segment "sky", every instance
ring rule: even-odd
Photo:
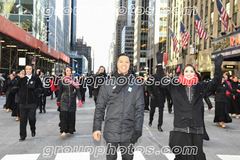
[[[84,42],[86,42],[88,46],[92,46],[92,52],[94,52],[95,63],[94,66],[94,72],[98,72],[97,71],[100,65],[103,65],[107,70],[108,64],[108,57],[109,49],[112,39],[113,34],[115,31],[115,13],[116,9],[115,4],[115,0],[77,0],[77,38],[81,38],[83,35],[84,39]]]

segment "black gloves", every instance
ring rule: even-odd
[[[159,51],[156,53],[157,63],[158,64],[163,62],[163,53]]]
[[[222,55],[219,55],[219,56],[215,58],[214,62],[215,64],[215,68],[221,68],[222,63],[224,58]]]
[[[155,98],[152,93],[151,95],[150,93],[151,100],[154,100]]]
[[[137,141],[140,136],[141,138],[142,132],[141,131],[135,130],[130,140],[131,143],[135,144]]]

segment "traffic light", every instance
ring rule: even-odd
[[[196,60],[198,56],[198,52],[195,52],[195,60]]]

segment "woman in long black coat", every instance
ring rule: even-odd
[[[225,80],[223,76],[222,78],[222,84],[216,89],[215,102],[216,102],[215,107],[215,112],[214,123],[217,123],[215,124],[220,125],[219,121],[220,122],[222,122],[222,127],[225,128],[225,123],[229,123],[233,121],[232,120],[228,113],[227,104],[227,99],[226,90],[227,90],[232,93],[236,93],[236,90],[232,90],[224,80]],[[232,96],[235,97],[235,95]]]
[[[6,107],[7,111],[6,111],[7,113],[13,110],[15,101],[15,94],[11,92],[11,89],[14,88],[12,87],[16,85],[17,79],[15,79],[13,74],[10,74],[10,78],[6,81],[6,86],[4,91],[2,92],[6,92],[6,98],[7,96],[6,100],[7,99],[6,103]]]
[[[231,102],[231,104],[229,108],[229,112],[231,115],[234,114],[235,114],[235,115],[238,120],[238,117],[239,119],[238,114],[240,114],[240,94],[238,93],[235,94],[235,100],[232,95],[230,100]],[[238,81],[238,77],[235,76],[232,82],[231,83],[231,84],[233,90],[240,89],[240,83]]]
[[[79,83],[73,81],[71,74],[71,69],[70,67],[66,67],[65,71],[65,75],[63,79],[61,79],[59,87],[59,94],[57,99],[57,103],[58,107],[60,107],[60,132],[63,134],[60,136],[64,138],[66,135],[66,133],[72,134],[77,130],[75,130],[76,102],[76,96],[78,96],[79,102],[78,100],[79,108],[82,104],[81,99],[80,89],[79,88]]]
[[[216,89],[220,84],[222,75],[221,71],[221,67],[223,59],[223,56],[218,56],[215,60],[215,68],[214,79],[208,83],[204,83],[198,80],[195,69],[192,65],[187,65],[184,69],[182,74],[180,74],[179,79],[174,78],[171,80],[166,78],[161,64],[163,60],[163,53],[157,52],[157,63],[158,61],[157,70],[157,74],[158,80],[161,80],[161,86],[164,86],[171,94],[174,106],[174,129],[170,133],[170,138],[169,145],[172,149],[177,146],[183,148],[187,146],[190,147],[194,147],[196,150],[196,152],[191,154],[186,155],[182,152],[174,152],[177,150],[172,150],[176,155],[175,160],[189,159],[194,160],[207,160],[203,151],[203,135],[204,131],[203,126],[203,115],[202,117],[203,98],[207,93],[212,91]]]

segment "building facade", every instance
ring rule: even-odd
[[[116,70],[116,66],[118,57],[121,53],[121,44],[122,38],[121,40],[122,31],[125,25],[127,25],[128,9],[128,0],[117,0],[116,7],[116,20],[115,41],[115,46],[114,61],[113,59],[114,63],[113,66],[114,66],[113,70]]]
[[[129,56],[130,60],[130,70],[133,70],[133,61],[134,45],[134,27],[132,26],[124,26],[123,31],[122,29],[122,33],[121,52],[123,54],[127,54]]]
[[[229,16],[232,20],[228,19],[228,24],[231,29],[231,32],[225,31],[218,12],[217,5],[215,0],[182,0],[180,1],[170,0],[168,4],[170,8],[179,7],[183,9],[179,16],[173,14],[173,12],[168,16],[169,24],[172,28],[175,35],[181,32],[179,26],[180,20],[184,24],[190,35],[191,36],[188,42],[187,50],[182,50],[181,45],[181,36],[177,36],[180,45],[178,45],[180,53],[178,54],[173,53],[172,46],[172,41],[170,31],[168,31],[167,45],[168,61],[167,69],[174,71],[179,63],[180,64],[196,64],[196,69],[202,73],[202,78],[207,79],[213,77],[214,72],[214,63],[212,60],[211,54],[212,44],[214,40],[223,37],[223,35],[232,33],[239,29],[240,23],[240,18],[239,20],[240,14],[239,10],[240,6],[240,2],[237,0],[222,0],[223,5]],[[203,23],[205,28],[205,32],[208,32],[209,39],[207,40],[200,38],[196,35],[195,18],[195,13],[197,12]],[[223,72],[228,71],[230,75],[235,75],[239,71],[236,69],[223,68]],[[224,61],[222,66],[231,65],[238,65],[237,61]],[[197,56],[194,55],[194,47]],[[183,7],[193,7],[191,8],[185,8]],[[197,59],[194,58],[197,57]]]
[[[147,50],[148,31],[148,15],[146,11],[149,6],[149,0],[136,0],[135,5],[136,7],[135,12],[135,16],[134,35],[134,47],[133,66],[133,70],[136,72],[138,72],[145,69],[143,68],[146,67],[147,63],[146,64]],[[141,6],[142,10],[137,8],[140,8]]]
[[[161,52],[165,53],[166,52],[167,30],[167,14],[164,10],[167,6],[167,0],[150,0],[149,5],[150,9],[151,7],[151,12],[149,12],[148,29],[148,46],[147,51],[148,49],[147,56],[147,65],[149,69],[149,73],[152,74],[155,72],[156,60],[156,52],[160,51]]]
[[[10,1],[8,0],[1,0],[0,3],[0,15],[1,15],[7,19],[8,19],[21,28],[28,32],[41,41],[45,43],[47,43],[47,20],[45,16],[44,9],[47,8],[47,0],[19,0]]]

